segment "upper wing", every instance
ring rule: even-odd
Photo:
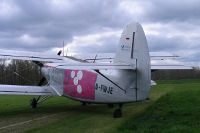
[[[84,61],[92,62],[96,61],[94,62],[113,62],[113,61],[115,57],[115,53],[104,53],[90,54],[87,53],[83,54],[73,54],[70,56],[77,58],[75,59],[80,59]],[[150,52],[150,58],[153,60],[158,60],[156,59],[160,60],[164,59],[175,58],[179,56],[170,53],[164,52]]]
[[[11,85],[0,85],[0,94],[9,95],[40,95],[38,96],[43,95],[52,96],[59,95],[49,86],[27,86]]]
[[[157,59],[167,59],[179,57],[179,56],[169,53],[165,52],[150,52],[150,56],[152,60]]]
[[[0,58],[3,59],[18,59],[23,60],[40,61],[52,63],[62,62],[65,60],[67,60],[68,59],[57,55],[53,55],[48,53],[34,52],[19,51],[9,50],[1,50],[0,48]],[[100,53],[96,54],[77,54],[71,55],[74,57],[80,59],[84,61],[91,62],[113,62],[114,57],[115,59],[115,54],[113,53]],[[168,53],[162,52],[150,52],[150,55],[151,59],[158,59],[169,58],[178,57],[176,56]]]
[[[14,59],[27,60],[36,61],[51,62],[61,62],[65,59],[64,58],[57,55],[52,55],[47,53],[31,52],[20,51],[8,50],[1,50],[0,48],[0,58],[3,59]]]
[[[18,59],[22,60],[41,61],[50,63],[52,63],[47,65],[58,68],[69,69],[97,69],[101,70],[102,69],[136,69],[136,61],[134,60],[132,64],[127,64],[103,63],[76,63],[70,59],[65,58],[57,55],[52,55],[47,53],[31,52],[20,51],[8,50],[1,50],[0,48],[0,58],[3,59]],[[91,62],[98,60],[101,62],[104,62],[103,60],[107,60],[105,62],[112,62],[112,61],[114,58],[114,54],[112,53],[108,53],[106,54],[95,54],[75,55],[75,57],[79,57],[78,58],[86,61]],[[185,67],[184,65],[170,64],[152,64],[151,62],[151,68],[152,70],[165,69],[191,69],[191,67]],[[150,54],[152,60],[155,58],[161,59],[165,57],[165,58],[174,57],[178,57],[176,56],[168,53],[152,52]],[[67,61],[67,64],[64,62]]]
[[[179,56],[170,53],[164,52],[150,52],[151,64],[151,70],[166,70],[171,69],[169,70],[178,69],[192,69],[192,68],[176,62],[175,63],[174,58],[176,58]],[[105,63],[105,61],[108,65],[111,64],[113,65],[113,61],[115,57],[115,54],[113,53],[100,53],[96,54],[76,54],[70,55],[78,59],[80,59],[84,61],[91,62],[97,62],[94,64]],[[111,67],[113,68],[115,66]]]

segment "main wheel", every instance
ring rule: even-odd
[[[31,109],[32,108],[36,108],[37,106],[37,100],[34,98],[32,98],[30,102]]]
[[[82,106],[86,106],[88,104],[86,102],[82,102]]]
[[[114,106],[114,104],[108,104],[109,109],[110,108],[113,108]]]
[[[114,119],[115,118],[119,118],[122,117],[122,110],[120,109],[116,109],[113,114]]]

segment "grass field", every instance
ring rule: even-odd
[[[123,132],[127,133],[132,132],[200,132],[200,80],[180,80],[178,81],[159,81],[157,86],[154,86],[151,91],[150,100],[136,103],[126,104],[123,109],[123,117],[115,120],[112,115],[114,109],[108,108],[107,105],[92,105],[82,106],[79,102],[70,100],[63,97],[56,97],[52,98],[39,105],[37,109],[30,109],[29,104],[31,97],[27,96],[0,96],[0,132],[42,132],[40,133],[49,132],[67,132],[71,133],[75,132],[88,133],[103,133],[101,132],[110,133]]]

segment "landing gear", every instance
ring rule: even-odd
[[[112,103],[108,104],[109,109],[110,108],[113,108],[114,106],[114,104],[110,104]]]
[[[38,104],[43,102],[52,96],[40,96],[36,99],[37,98],[32,98],[30,102],[30,104],[31,108],[36,108]]]
[[[121,118],[122,116],[122,104],[119,104],[119,108],[114,111],[113,116],[115,118]]]
[[[86,102],[82,102],[82,106],[86,106],[88,104]]]
[[[34,98],[32,98],[30,102],[31,109],[32,108],[36,108],[37,106],[37,100]]]

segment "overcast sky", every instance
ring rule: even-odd
[[[63,40],[65,41],[65,45],[69,52],[91,53],[104,52],[115,52],[122,31],[126,24],[130,23],[132,21],[137,21],[141,23],[146,34],[150,51],[155,52],[160,52],[160,51],[173,53],[185,57],[185,61],[194,62],[200,66],[200,0],[182,0],[178,1],[172,0],[124,0],[49,0],[0,0],[0,49],[24,50],[39,51],[57,51],[61,49]]]

